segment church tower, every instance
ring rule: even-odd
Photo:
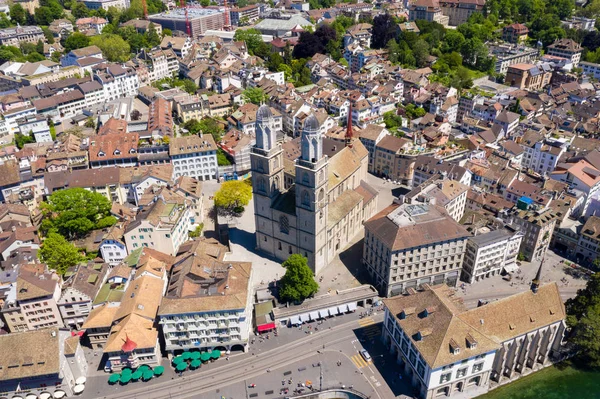
[[[296,162],[295,190],[298,239],[298,252],[302,255],[307,257],[310,266],[316,274],[326,265],[327,253],[327,239],[326,235],[328,203],[328,157],[323,155],[323,142],[318,119],[312,114],[304,121],[304,127],[301,137],[301,156]]]
[[[283,189],[284,183],[283,152],[281,144],[277,143],[272,112],[267,105],[261,105],[257,111],[255,124],[256,144],[251,150],[251,165],[254,205],[256,229],[257,248],[274,255],[274,247],[272,227],[272,213],[271,206]]]

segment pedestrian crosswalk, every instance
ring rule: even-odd
[[[366,317],[358,320],[358,324],[362,327],[364,327],[375,324],[375,321],[370,317]]]
[[[353,356],[352,355],[351,360],[355,366],[359,369],[363,368],[367,366],[368,366],[369,362],[365,361],[363,357],[359,354],[357,354]]]
[[[362,331],[363,336],[368,339],[373,339],[378,337],[381,335],[381,331],[379,325],[377,325],[373,324],[363,328]]]

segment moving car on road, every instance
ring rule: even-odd
[[[366,362],[368,362],[372,360],[372,359],[369,353],[364,349],[363,349],[359,351],[360,354]]]

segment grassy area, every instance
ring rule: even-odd
[[[547,399],[591,399],[600,397],[600,392],[597,382],[600,377],[600,372],[584,371],[573,367],[567,364],[562,364],[556,367],[550,367],[521,379],[513,383],[503,387],[498,388],[485,395],[478,397],[478,399],[536,399],[540,398]]]

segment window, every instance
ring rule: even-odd
[[[451,373],[445,373],[440,376],[440,384],[445,383],[449,381],[450,381],[451,377]]]
[[[456,378],[460,378],[464,377],[467,373],[467,369],[466,367],[458,370],[457,371]]]
[[[279,222],[280,232],[284,233],[285,234],[289,234],[289,222],[287,217],[285,216],[281,216]]]
[[[306,206],[310,206],[310,196],[308,192],[308,191],[304,190],[302,194],[302,205]]]
[[[482,371],[484,363],[482,362],[480,363],[474,364],[472,369],[472,373],[476,373]]]
[[[302,179],[302,183],[308,185],[310,181],[309,178],[309,176],[307,172],[304,172],[303,175]]]

